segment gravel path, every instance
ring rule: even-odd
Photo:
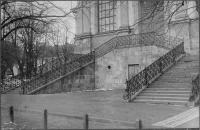
[[[48,112],[59,113],[63,113],[65,114],[82,116],[86,113],[92,117],[102,118],[132,122],[134,122],[138,119],[142,120],[142,128],[156,128],[151,124],[161,121],[190,109],[189,107],[185,106],[174,106],[157,104],[157,105],[142,103],[128,103],[122,99],[122,97],[124,90],[111,90],[109,91],[80,92],[68,93],[55,94],[33,95],[1,95],[1,105],[6,107],[13,106],[16,108],[28,109],[42,111],[47,108]],[[43,128],[43,123],[42,119],[43,119],[42,115],[38,114],[33,114],[21,112],[17,112],[15,116],[16,123],[27,126],[30,128]],[[62,129],[66,128],[71,129],[77,129],[83,127],[82,121],[48,116],[48,128],[57,128]],[[90,123],[90,128],[125,128],[130,128],[123,126],[109,124],[95,123]],[[2,110],[2,121],[7,123],[8,119],[8,111],[3,109]]]

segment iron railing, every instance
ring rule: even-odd
[[[118,36],[111,39],[98,47],[92,52],[87,54],[88,55],[80,56],[80,55],[75,58],[71,58],[67,64],[63,64],[63,59],[61,65],[59,59],[53,60],[49,64],[45,64],[42,69],[37,69],[39,70],[43,70],[42,72],[40,71],[35,75],[33,75],[27,80],[20,80],[20,82],[17,86],[15,85],[9,85],[11,86],[5,85],[7,86],[2,88],[4,93],[8,91],[17,87],[23,86],[24,92],[24,94],[27,94],[43,85],[47,84],[47,83],[60,77],[61,76],[71,72],[89,63],[98,58],[99,58],[113,50],[117,47],[123,47],[129,45],[137,45],[150,44],[150,45],[154,44],[166,47],[170,47],[170,48],[174,47],[177,43],[181,41],[180,39],[176,39],[170,38],[165,36],[159,35],[155,33],[145,33],[143,34],[138,34],[130,35],[130,40],[128,35],[124,36]],[[15,77],[11,81],[17,80],[21,76]],[[169,42],[173,42],[170,45]]]
[[[61,65],[57,67],[51,68],[53,69],[47,72],[36,76],[31,80],[23,84],[23,93],[26,94],[30,93],[31,91],[35,90],[40,87],[60,77],[77,69],[93,61],[94,57],[94,51],[90,53],[73,60],[67,64]]]
[[[49,71],[55,69],[53,68],[57,68],[65,63],[64,61],[64,57],[62,56],[63,57],[56,58],[52,58],[52,59],[47,61],[42,65],[38,66],[36,69],[36,71],[32,69],[27,71],[22,74],[22,73],[12,77],[8,79],[3,80],[1,87],[1,93],[5,93],[11,90],[19,87],[23,85],[23,84],[32,80],[39,75],[45,74]],[[68,57],[68,61],[66,62],[69,62],[83,55],[81,54],[69,54]]]
[[[183,42],[176,47],[158,59],[147,67],[141,71],[136,75],[130,79],[128,80],[126,80],[127,89],[126,90],[127,94],[127,98],[123,98],[126,99],[128,99],[129,102],[132,102],[134,98],[131,97],[135,95],[136,93],[137,95],[139,91],[143,89],[143,87],[151,83],[154,78],[159,74],[161,73],[167,68],[173,64],[171,63],[175,63],[178,58],[185,53],[184,50],[184,44]]]
[[[193,78],[192,82],[191,86],[192,85],[191,90],[190,97],[189,95],[189,100],[190,102],[194,102],[198,96],[199,94],[199,73],[197,76]]]
[[[156,34],[158,33],[145,33],[141,34],[134,34],[130,35],[130,40],[128,35],[124,36],[120,36],[116,37],[117,39],[117,45],[116,45],[117,47],[129,45],[152,45],[152,44],[161,46],[166,47],[171,49],[175,47],[182,42],[182,39],[178,38],[175,38],[171,36]]]

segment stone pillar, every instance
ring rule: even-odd
[[[134,17],[134,11],[133,4],[131,4],[135,1],[128,1],[128,20],[130,28],[131,29],[135,28],[134,27],[134,19],[135,15]]]
[[[129,27],[128,14],[128,10],[129,6],[128,5],[128,1],[120,1],[120,19],[121,23],[120,24],[120,28],[128,28]]]
[[[77,13],[75,17],[76,25],[76,35],[81,35],[83,32],[83,28],[82,30],[83,25],[82,22],[83,24],[82,17],[82,10],[80,9],[81,10],[77,10]]]
[[[140,29],[139,27],[139,23],[137,23],[141,20],[139,19],[140,17],[140,1],[133,1],[132,3],[134,14],[133,12],[134,18],[134,22],[133,20],[134,28],[134,32],[135,34],[139,34],[139,30],[140,32],[139,28]]]
[[[98,1],[91,1],[91,5],[92,5],[91,10],[92,14],[91,12],[91,33],[94,34],[98,33]]]
[[[86,35],[91,34],[91,30],[90,26],[91,22],[91,15],[90,6],[91,2],[90,1],[81,1],[84,2],[83,4],[84,4],[86,7],[87,8],[83,8],[82,12],[83,10],[83,31],[84,35]],[[85,3],[86,2],[88,3],[85,5]]]
[[[188,2],[187,6],[188,4],[187,9],[188,7],[187,14],[189,15],[189,19],[194,19],[198,17],[198,12],[196,10],[195,5],[196,7],[196,2],[194,1],[188,1]]]
[[[120,1],[117,1],[116,15],[116,29],[120,29],[119,28],[121,24],[121,23],[120,16],[121,18],[120,11],[120,7],[119,9],[120,5]]]

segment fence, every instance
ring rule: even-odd
[[[47,112],[46,108],[43,112],[43,123],[44,130],[47,130],[48,128],[48,118],[46,117],[51,116],[53,116],[62,117],[70,119],[83,120],[83,129],[89,129],[89,122],[105,123],[110,124],[115,124],[119,125],[128,126],[136,129],[140,129],[142,128],[142,124],[141,120],[138,119],[134,122],[128,122],[124,121],[114,120],[99,118],[89,117],[89,115],[87,114],[85,114],[82,116],[69,115],[57,113],[53,113]],[[10,122],[14,123],[15,122],[14,117],[14,111],[25,112],[29,112],[38,113],[42,113],[41,111],[36,111],[24,109],[17,109],[12,106],[11,106],[8,108],[5,109],[9,109],[9,114]],[[2,107],[0,108],[4,108],[6,107]]]

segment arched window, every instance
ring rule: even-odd
[[[116,29],[116,1],[99,1],[99,9],[98,7],[99,13],[99,32],[104,32],[114,30]]]

